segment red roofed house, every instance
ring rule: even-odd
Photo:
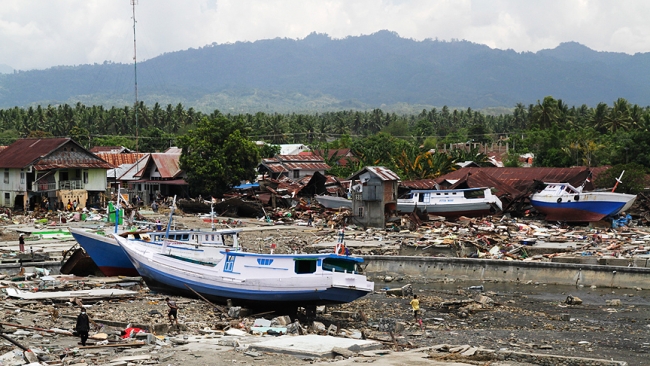
[[[294,180],[298,180],[305,176],[313,175],[316,171],[324,175],[326,170],[331,168],[327,165],[322,157],[317,155],[276,155],[275,157],[263,159],[261,163],[258,167],[258,171],[262,174],[268,174],[272,179],[277,179],[282,175]]]
[[[3,173],[3,178],[0,182],[0,206],[28,210],[33,210],[36,205],[40,206],[46,203],[49,209],[60,209],[69,201],[77,200],[82,207],[100,203],[102,196],[106,191],[106,170],[114,167],[87,150],[70,138],[31,138],[29,139],[20,139],[0,151],[0,169]]]
[[[121,182],[124,188],[123,193],[127,193],[131,199],[136,196],[139,196],[144,204],[149,205],[154,198],[161,197],[171,197],[175,195],[182,197],[189,197],[188,184],[185,180],[186,175],[184,171],[180,169],[180,163],[181,149],[176,147],[172,147],[163,153],[155,153],[147,154],[121,174],[115,178]]]

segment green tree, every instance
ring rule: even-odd
[[[538,100],[537,105],[533,106],[532,119],[532,123],[541,128],[549,128],[557,123],[560,118],[560,112],[558,109],[558,104],[556,100],[550,96],[546,96],[541,104]]]
[[[616,187],[616,192],[621,193],[635,194],[643,191],[645,186],[646,169],[641,165],[634,163],[617,165],[616,165],[602,173],[598,177],[595,182],[596,187],[607,188]],[[616,185],[616,181],[624,170],[625,172],[620,183]]]
[[[227,118],[222,115],[217,115],[212,118],[204,118],[198,122],[195,127],[179,138],[179,145],[182,149],[182,154],[180,160],[181,169],[185,170],[190,188],[190,193],[194,195],[198,194],[220,196],[233,186],[238,184],[243,180],[253,180],[256,175],[255,169],[259,163],[260,157],[259,151],[255,144],[247,138],[248,131],[239,129],[243,127],[241,121],[235,121]]]

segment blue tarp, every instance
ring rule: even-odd
[[[234,186],[233,189],[238,190],[244,190],[254,188],[259,188],[259,183],[245,183],[247,184],[243,184],[236,186]]]

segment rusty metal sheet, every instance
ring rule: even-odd
[[[585,190],[591,190],[597,188],[592,184],[598,175],[610,167],[600,167],[592,168],[582,167],[560,168],[538,167],[525,168],[515,167],[466,167],[444,175],[435,180],[439,183],[448,180],[467,180],[467,178],[479,172],[483,173],[503,185],[513,188],[518,191],[525,191],[536,180],[544,182],[567,182],[573,185],[581,185],[585,180],[591,171],[593,179],[585,186]],[[458,186],[461,182],[457,182],[452,186]],[[507,190],[504,186],[502,190]]]
[[[155,164],[162,178],[168,179],[177,177],[182,171],[180,168],[180,154],[160,153],[151,153],[151,162]]]
[[[102,159],[112,165],[117,167],[124,164],[133,164],[139,159],[146,155],[145,153],[112,153],[100,152],[94,154]]]

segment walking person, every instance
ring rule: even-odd
[[[21,233],[19,236],[19,249],[21,253],[24,253],[25,251],[25,245],[24,234]]]
[[[417,297],[417,295],[413,295],[413,299],[411,300],[410,304],[412,308],[414,317],[416,323],[418,323],[423,331],[424,331],[423,323],[419,316],[420,310],[419,300]]]
[[[90,326],[90,320],[86,312],[85,308],[82,308],[80,313],[77,318],[76,325],[75,329],[80,337],[82,346],[86,346],[86,342],[88,338],[89,334]]]
[[[169,308],[168,317],[169,320],[171,325],[174,326],[174,320],[177,326],[178,324],[178,307],[175,301],[171,300],[168,296],[165,300]]]
[[[410,302],[415,320],[417,323],[420,308],[419,305],[419,301],[417,297],[417,295],[413,295],[413,299]]]

